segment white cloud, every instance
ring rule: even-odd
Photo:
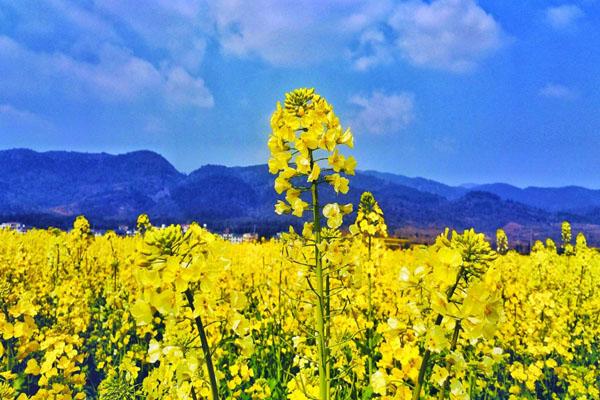
[[[361,31],[370,27],[373,22],[382,18],[387,2],[375,3],[362,0],[347,0],[325,1],[303,0],[292,1],[268,0],[245,1],[241,0],[219,0],[212,3],[212,12],[217,28],[217,38],[225,53],[240,57],[256,56],[272,64],[285,66],[308,65],[335,60],[345,62],[349,43],[354,40]]]
[[[135,33],[149,48],[161,50],[165,52],[164,58],[167,63],[185,67],[189,71],[196,70],[203,61],[209,37],[213,32],[213,22],[209,14],[207,2],[202,0],[164,0],[144,1],[143,5],[138,2],[114,0],[94,0],[94,5],[99,11],[108,15],[115,21],[122,24]]]
[[[375,91],[369,96],[355,95],[350,98],[350,103],[356,107],[357,111],[351,121],[351,127],[355,133],[386,134],[396,133],[410,125],[414,119],[414,98],[413,94],[405,92],[394,94],[386,94],[379,91]]]
[[[94,0],[86,2],[75,2],[63,0],[39,0],[33,8],[28,2],[11,2],[7,0],[0,0],[0,6],[12,8],[20,17],[18,29],[34,37],[52,36],[56,37],[55,43],[62,43],[63,51],[93,51],[94,47],[108,43],[119,46],[126,42],[141,42],[147,48],[159,53],[164,62],[181,65],[191,70],[198,68],[204,57],[208,36],[212,30],[205,0],[156,0],[141,2],[106,0]],[[132,40],[132,34],[141,40]]]
[[[333,0],[329,1],[309,0],[152,0],[143,2],[122,0],[42,0],[31,2],[0,0],[0,11],[8,10],[10,25],[3,26],[0,41],[0,103],[25,104],[33,111],[45,113],[47,118],[63,120],[57,132],[66,132],[89,120],[100,130],[115,129],[134,140],[137,130],[150,138],[162,138],[202,125],[201,119],[207,114],[194,109],[212,107],[215,101],[203,71],[212,71],[212,79],[219,79],[220,58],[209,61],[206,55],[221,51],[226,57],[248,58],[276,66],[297,66],[335,64],[334,70],[352,67],[363,72],[380,65],[407,61],[415,66],[461,72],[474,67],[487,55],[500,47],[504,36],[499,23],[473,0]],[[400,133],[412,124],[415,118],[415,101],[412,93],[369,92],[352,96],[349,101],[354,112],[350,125],[357,134],[383,135]],[[44,125],[44,117],[5,105],[0,120],[14,132],[23,127]],[[74,111],[66,110],[66,120],[54,114],[59,106],[90,110],[89,116],[71,115]],[[438,151],[448,150],[453,143],[442,142],[435,144]],[[46,112],[40,104],[52,104]]]
[[[365,0],[335,0],[324,2],[313,0],[258,0],[249,2],[240,0],[154,0],[143,3],[115,0],[92,0],[84,2],[70,2],[66,0],[41,0],[35,4],[0,0],[0,9],[7,10],[13,17],[14,32],[0,37],[0,89],[6,100],[19,96],[100,100],[104,102],[135,105],[150,101],[175,107],[213,107],[214,99],[200,71],[209,43],[217,44],[224,53],[240,58],[255,57],[275,66],[303,66],[329,62],[351,64],[355,69],[363,71],[404,57],[414,65],[459,71],[472,68],[484,55],[500,47],[502,32],[498,23],[472,0],[435,0],[431,3],[415,0],[395,4],[390,0],[372,2]]]
[[[214,99],[198,71],[203,60],[210,29],[208,11],[204,0],[156,0],[143,3],[106,0],[97,0],[76,3],[63,0],[41,0],[34,5],[28,2],[14,2],[0,0],[0,8],[9,10],[14,17],[14,32],[9,36],[0,36],[0,75],[4,78],[0,83],[6,97],[12,94],[33,93],[38,97],[42,95],[84,99],[91,98],[112,103],[136,102],[149,99],[154,102],[183,107],[213,107]],[[51,46],[40,46],[39,43],[51,43]]]
[[[396,44],[404,57],[417,66],[430,67],[458,72],[463,72],[471,69],[486,55],[501,47],[504,35],[501,27],[495,19],[472,0],[436,0],[430,3],[417,0],[400,3],[396,9],[389,22],[398,35]]]
[[[28,111],[19,109],[9,104],[0,104],[0,115],[12,118],[31,121],[38,120],[39,117],[35,114]]]
[[[188,104],[200,107],[211,107],[215,104],[212,96],[201,78],[194,78],[182,68],[174,68],[169,71],[166,77],[166,82],[165,89],[168,99],[176,104],[184,105]]]
[[[584,12],[577,5],[569,4],[559,6],[546,8],[546,21],[554,28],[560,30],[569,28],[573,27],[576,22],[584,16]]]
[[[0,7],[10,11],[11,17],[11,22],[14,27],[14,33],[21,39],[25,38],[34,41],[46,42],[51,41],[53,49],[60,51],[80,51],[86,48],[96,48],[99,44],[109,41],[118,41],[119,37],[112,24],[95,10],[83,7],[83,2],[75,2],[63,0],[40,0],[35,2],[21,1],[0,0]]]
[[[40,64],[45,65],[52,73],[54,77],[73,84],[72,88],[80,94],[88,93],[95,94],[103,100],[120,102],[134,100],[153,90],[161,85],[163,78],[160,73],[152,64],[145,60],[137,57],[124,50],[110,46],[105,46],[98,54],[99,58],[98,62],[94,63],[80,61],[62,53],[49,56],[36,54],[32,55],[39,58]]]
[[[364,71],[376,65],[389,63],[393,60],[393,56],[384,33],[378,29],[371,29],[365,31],[360,35],[358,48],[355,54],[358,54],[353,61],[355,68],[360,71]]]
[[[357,70],[366,70],[376,65],[389,63],[402,56],[414,65],[460,71],[473,67],[483,56],[499,47],[503,33],[498,23],[472,0],[435,0],[431,3],[419,0],[409,0],[396,4],[391,0],[372,1],[364,0],[334,0],[325,2],[312,0],[256,0],[251,2],[240,0],[151,0],[143,3],[117,0],[92,0],[80,3],[63,0],[41,0],[34,8],[25,2],[0,1],[0,7],[12,9],[21,17],[17,28],[40,38],[56,37],[57,50],[73,57],[94,55],[97,49],[107,44],[117,47],[128,48],[139,57],[150,50],[153,66],[184,69],[191,75],[198,74],[210,42],[217,43],[225,54],[241,58],[256,57],[276,66],[303,66],[329,62],[351,63]]]
[[[303,65],[336,60],[345,61],[349,59],[357,70],[365,70],[377,65],[393,62],[395,55],[401,55],[415,65],[462,72],[475,66],[478,61],[501,46],[504,35],[498,22],[472,0],[436,0],[431,3],[415,0],[410,0],[394,6],[391,1],[370,2],[362,0],[319,2],[312,0],[287,1],[261,0],[246,2],[239,0],[218,0],[211,3],[211,12],[217,28],[216,37],[225,53],[240,57],[256,56],[274,65]],[[388,38],[384,33],[385,29],[392,33]],[[393,35],[399,39],[392,43]]]
[[[119,103],[130,102],[153,97],[159,99],[164,97],[167,101],[181,106],[208,107],[213,106],[213,98],[202,79],[193,77],[181,68],[175,67],[158,68],[148,61],[134,55],[129,50],[106,44],[98,50],[95,62],[79,60],[65,53],[46,53],[33,51],[5,36],[0,36],[0,72],[5,78],[0,83],[0,88],[9,93],[14,92],[31,91],[37,94],[60,94],[64,96],[77,98],[92,97],[102,101]]]
[[[430,3],[418,0],[411,0],[395,5],[390,1],[341,0],[326,2],[317,2],[313,0],[284,1],[278,0],[259,0],[248,2],[241,0],[217,0],[211,3],[211,11],[216,27],[216,37],[225,53],[239,57],[258,57],[273,65],[288,66],[313,64],[335,60],[342,62],[350,61],[357,70],[363,71],[377,65],[390,63],[400,56],[417,66],[430,67],[460,72],[473,68],[481,59],[501,46],[504,36],[499,23],[472,0],[435,0]]]
[[[41,116],[30,111],[18,108],[10,104],[5,103],[0,105],[0,129],[15,131],[17,126],[19,129],[48,131],[54,128],[51,123]]]
[[[544,97],[565,100],[574,100],[578,95],[575,90],[564,85],[553,83],[547,83],[544,87],[540,89],[539,94]]]
[[[76,25],[79,29],[81,31],[103,38],[116,38],[117,36],[111,24],[100,16],[91,11],[85,9],[72,2],[61,0],[46,0],[46,5],[52,8],[70,24]],[[61,29],[57,25],[56,28]]]

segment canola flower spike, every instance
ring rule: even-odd
[[[561,225],[561,230],[562,248],[563,252],[568,255],[572,255],[576,252],[572,244],[572,231],[571,224],[567,221],[563,221]]]
[[[497,253],[501,254],[505,254],[508,250],[509,245],[508,242],[508,238],[504,230],[499,228],[496,232],[496,249]]]
[[[152,225],[149,216],[146,214],[140,214],[137,219],[136,222],[136,231],[140,234],[144,235],[143,234],[152,228]]]
[[[387,227],[385,223],[382,210],[372,194],[369,192],[364,192],[361,196],[358,208],[357,216],[354,224],[350,228],[350,232],[354,234],[360,234],[366,237],[372,237],[376,236],[387,237]]]
[[[270,174],[276,174],[275,189],[278,194],[285,194],[285,200],[278,200],[275,211],[279,214],[291,213],[298,217],[303,217],[305,211],[309,210],[307,198],[298,200],[307,190],[297,191],[315,182],[325,181],[330,184],[336,193],[345,194],[349,189],[349,180],[341,174],[354,175],[357,161],[351,156],[345,157],[340,152],[340,145],[353,146],[353,136],[349,129],[343,130],[332,106],[313,89],[300,88],[286,94],[283,107],[278,103],[271,119],[271,133],[268,140],[268,147],[272,155],[268,162]]]
[[[358,208],[356,222],[350,226],[349,230],[352,235],[358,235],[365,245],[358,248],[364,249],[360,258],[363,271],[366,275],[367,304],[365,316],[367,322],[364,335],[366,344],[365,349],[367,360],[367,372],[370,376],[375,367],[375,348],[377,343],[377,339],[375,333],[378,323],[374,317],[373,292],[373,281],[378,271],[381,254],[382,243],[375,238],[379,237],[383,237],[387,236],[387,228],[384,221],[383,212],[371,192],[364,192],[361,196]]]
[[[74,221],[72,233],[80,237],[86,237],[91,236],[91,228],[90,224],[86,218],[84,216],[80,215]]]

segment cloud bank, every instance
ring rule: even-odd
[[[572,4],[559,5],[561,6],[550,7],[546,9],[545,14],[547,23],[555,29],[562,30],[574,27],[579,19],[583,18],[584,13],[579,6]]]
[[[380,91],[375,91],[369,95],[355,95],[351,97],[349,101],[357,110],[355,116],[350,120],[350,124],[354,132],[358,134],[366,133],[379,135],[382,134],[393,134],[409,126],[413,121],[415,116],[414,95],[406,92],[387,94]]]

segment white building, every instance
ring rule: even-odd
[[[243,239],[243,236],[241,235],[230,233],[223,233],[225,234],[221,234],[221,236],[223,239],[228,241],[232,243],[242,243]]]
[[[5,229],[14,230],[22,233],[26,231],[26,225],[19,222],[5,222],[0,224],[0,229]]]

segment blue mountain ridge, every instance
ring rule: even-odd
[[[206,165],[188,174],[181,173],[162,156],[152,151],[138,151],[119,155],[57,151],[40,152],[24,149],[0,150],[0,221],[17,220],[35,226],[69,226],[76,215],[85,214],[96,228],[114,228],[121,224],[133,225],[138,214],[147,212],[155,223],[182,223],[193,221],[205,223],[214,230],[255,231],[267,235],[286,230],[289,224],[299,225],[299,219],[275,215],[273,205],[278,197],[273,188],[274,176],[269,174],[266,165],[239,167]],[[453,186],[430,180],[374,171],[357,171],[350,184],[351,189],[347,196],[338,196],[331,190],[325,190],[323,200],[357,204],[361,192],[368,190],[374,193],[385,213],[386,220],[392,232],[400,235],[431,239],[446,226],[457,229],[475,228],[491,236],[497,228],[504,227],[515,240],[526,241],[560,234],[560,221],[567,219],[574,223],[574,228],[584,231],[591,243],[600,242],[600,191],[573,186],[558,188],[529,187],[524,189],[505,184],[474,185],[469,187]]]

